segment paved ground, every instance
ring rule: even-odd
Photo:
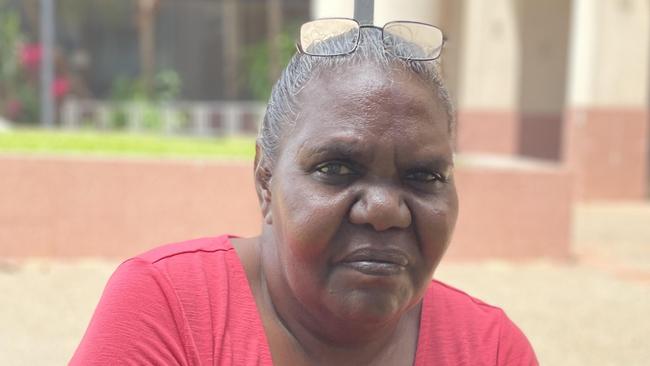
[[[647,344],[650,334],[650,205],[592,205],[578,208],[575,217],[575,260],[567,263],[538,262],[522,264],[499,262],[465,263],[444,263],[439,270],[437,277],[488,302],[502,306],[529,337],[543,365],[648,365],[650,349]],[[21,262],[0,261],[0,363],[10,365],[63,365],[68,360],[85,328],[105,282],[118,262],[101,260],[63,261],[30,260]]]

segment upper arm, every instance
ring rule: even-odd
[[[185,365],[190,364],[187,355],[191,350],[186,323],[172,287],[163,275],[149,263],[138,259],[132,259],[122,264],[111,277],[105,289],[86,332],[71,361],[71,365],[106,364],[148,364]]]

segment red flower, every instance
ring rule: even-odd
[[[36,71],[39,67],[41,61],[42,55],[42,46],[38,43],[33,43],[31,44],[24,44],[21,49],[20,55],[21,65],[26,69],[30,71]]]
[[[67,78],[63,76],[60,76],[55,79],[53,84],[52,87],[52,93],[56,99],[60,99],[66,95],[67,95],[70,90],[70,82]]]

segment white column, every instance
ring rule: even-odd
[[[504,109],[511,110],[516,108],[518,99],[519,61],[519,44],[515,10],[511,0],[495,0],[491,1],[477,0],[467,0],[465,4],[463,39],[462,65],[459,101],[459,109]]]
[[[567,90],[567,101],[569,106],[582,107],[588,105],[593,98],[592,94],[593,88],[594,64],[596,60],[595,41],[596,43],[596,3],[591,0],[574,0],[572,4],[571,30],[569,60],[569,70]]]
[[[647,0],[632,0],[624,1],[605,0],[601,1],[585,0],[573,0],[570,60],[570,69],[567,101],[571,107],[605,106],[616,107],[646,107],[648,99],[648,50],[650,26],[650,5]]]
[[[311,15],[313,19],[319,18],[330,17],[343,17],[352,18],[354,11],[354,0],[311,0]]]
[[[438,24],[440,19],[440,4],[441,0],[411,0],[402,2],[391,0],[375,0],[375,25],[382,26],[389,21],[400,20],[404,20],[417,21],[432,24]]]

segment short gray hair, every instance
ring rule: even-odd
[[[410,61],[399,58],[385,51],[380,32],[373,28],[362,28],[358,48],[354,53],[344,56],[322,57],[306,55],[298,52],[292,58],[273,87],[264,118],[258,134],[257,142],[263,156],[258,157],[272,163],[275,159],[276,154],[284,132],[289,127],[293,127],[299,108],[297,97],[311,79],[325,70],[332,70],[339,67],[370,63],[389,69],[399,69],[416,74],[430,85],[445,108],[448,119],[448,127],[450,138],[454,139],[455,127],[455,112],[447,89],[443,82],[438,61]],[[343,46],[339,39],[321,42],[318,47],[331,53],[340,53]]]

